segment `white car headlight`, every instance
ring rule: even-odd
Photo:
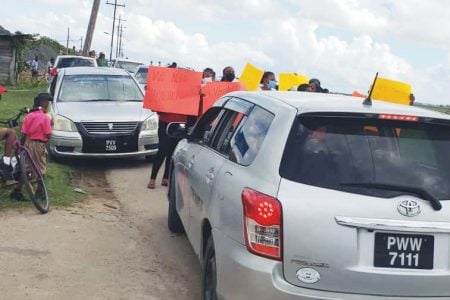
[[[70,120],[69,119],[59,115],[57,115],[54,119],[54,124],[53,129],[59,131],[73,132],[77,132],[77,129],[74,123]]]
[[[144,121],[141,127],[141,131],[156,130],[158,127],[158,118],[157,114],[154,114],[152,115]]]

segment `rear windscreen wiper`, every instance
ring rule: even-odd
[[[423,188],[399,185],[386,183],[368,182],[355,182],[353,183],[340,183],[341,186],[358,187],[363,187],[381,189],[395,191],[410,193],[417,195],[425,200],[429,200],[434,210],[441,210],[442,206],[439,199]]]

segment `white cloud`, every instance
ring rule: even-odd
[[[219,75],[225,65],[235,66],[238,75],[246,62],[251,62],[260,67],[278,72],[293,71],[320,78],[324,86],[334,90],[348,92],[357,89],[364,92],[370,84],[375,73],[379,71],[381,76],[404,81],[411,83],[419,101],[426,99],[448,102],[445,94],[450,72],[450,59],[421,69],[416,66],[414,61],[408,61],[402,57],[402,51],[409,51],[397,46],[394,53],[388,43],[389,39],[401,38],[450,51],[450,2],[435,0],[424,1],[416,0],[401,1],[397,0],[323,0],[309,1],[287,0],[280,1],[270,0],[227,1],[221,0],[185,0],[181,1],[151,0],[123,1],[126,5],[125,9],[120,8],[117,13],[126,19],[124,41],[125,55],[147,63],[160,61],[164,64],[175,61],[182,65],[200,70],[207,66],[213,67]],[[38,32],[61,41],[65,41],[66,27],[70,27],[73,40],[85,35],[92,1],[76,1],[36,0],[42,9],[33,9],[15,16],[9,15],[2,18],[2,25],[11,31]],[[104,51],[109,58],[110,36],[103,33],[111,31],[112,19],[112,7],[102,1],[92,48],[98,51]],[[344,38],[331,35],[317,34],[323,25],[345,31]],[[210,36],[201,28],[217,25],[224,32],[214,32],[215,36]],[[243,28],[247,22],[253,22],[258,28]],[[31,4],[30,0],[25,0],[21,2]]]

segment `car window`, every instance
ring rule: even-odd
[[[243,113],[225,109],[223,115],[219,124],[209,145],[212,148],[226,155],[229,153],[229,146],[231,138],[236,129],[245,116]]]
[[[322,117],[317,116],[304,116],[296,119],[291,130],[284,152],[279,174],[285,178],[301,183],[338,190],[382,197],[390,197],[399,196],[399,192],[375,188],[356,186],[349,186],[348,183],[381,183],[402,186],[418,187],[427,191],[440,199],[450,199],[450,191],[448,183],[450,179],[450,129],[448,125],[413,122],[406,122],[368,118]]]
[[[230,159],[239,164],[246,166],[251,164],[255,158],[264,141],[270,126],[273,120],[274,115],[261,107],[255,106],[247,117],[240,122],[241,126],[238,127],[230,141]]]
[[[67,68],[72,67],[91,66],[95,66],[93,61],[89,59],[74,57],[70,57],[72,58],[61,58],[58,63],[57,66],[57,68]]]
[[[68,75],[63,78],[59,95],[58,100],[62,102],[81,101],[143,101],[143,95],[135,81],[130,76],[102,75]]]
[[[192,132],[191,137],[193,141],[203,144],[208,144],[217,125],[223,113],[222,108],[218,107],[213,107],[206,111],[203,115],[199,120],[195,126]]]
[[[115,65],[116,68],[120,68],[124,69],[129,72],[134,73],[139,66],[143,64],[141,63],[132,62],[124,61],[117,61]]]
[[[147,80],[148,68],[139,68],[135,75],[136,80],[141,84],[146,84],[147,82]]]

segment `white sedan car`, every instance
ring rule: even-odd
[[[49,143],[50,155],[64,157],[148,157],[154,155],[158,150],[158,116],[150,110],[143,108],[143,94],[133,76],[122,69],[106,68],[74,67],[61,70],[50,87],[50,91],[54,98],[51,107],[54,124],[52,135]]]

